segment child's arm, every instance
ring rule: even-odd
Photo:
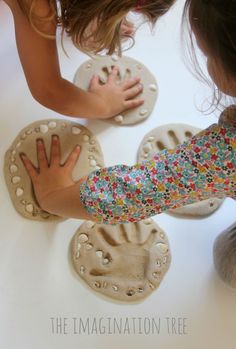
[[[100,86],[97,76],[92,79],[89,92],[84,91],[61,77],[56,43],[56,39],[48,39],[37,33],[33,28],[16,1],[7,0],[14,17],[16,41],[19,54],[28,85],[33,96],[37,101],[46,107],[64,115],[75,117],[96,118],[107,118],[115,115],[127,109],[134,108],[144,103],[141,99],[132,99],[142,91],[142,87],[138,78],[129,79],[120,85],[116,85],[115,78],[118,71],[114,69],[107,84]],[[46,35],[55,36],[56,30],[56,20],[36,22],[37,28]],[[50,10],[47,0],[36,1],[35,14],[43,18],[49,15]]]
[[[72,169],[79,156],[79,150],[74,150],[64,166],[60,166],[60,160],[59,141],[57,137],[53,140],[51,151],[51,161],[48,165],[43,144],[38,143],[38,149],[39,169],[35,169],[26,156],[22,159],[32,180],[37,199],[41,207],[47,211],[61,216],[85,219],[112,224],[138,221],[162,212],[213,197],[219,197],[228,196],[236,198],[236,181],[235,168],[236,146],[234,132],[224,127],[214,125],[171,151],[163,151],[159,153],[151,160],[132,166],[119,165],[102,169],[91,173],[88,177],[75,184],[71,179]]]
[[[151,159],[133,166],[119,165],[101,169],[90,174],[85,183],[81,184],[80,199],[89,214],[93,216],[94,220],[110,224],[116,224],[139,221],[170,209],[173,209],[215,197],[219,198],[230,197],[236,199],[236,153],[235,128],[225,124],[219,125],[215,124],[172,150],[164,150],[157,154]]]

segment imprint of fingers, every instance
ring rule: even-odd
[[[108,246],[108,249],[110,245],[111,246],[115,247],[119,246],[123,243],[126,243],[131,242],[129,239],[127,230],[123,224],[120,224],[118,230],[118,240],[111,236],[110,235],[103,227],[100,227],[98,230],[98,234],[100,234],[103,240]]]
[[[103,241],[109,246],[107,247],[111,246],[116,247],[122,245],[120,244],[129,243],[134,244],[140,246],[147,246],[149,247],[154,244],[157,240],[158,235],[159,233],[157,229],[153,228],[145,239],[141,239],[141,229],[140,224],[136,223],[130,227],[132,227],[130,234],[132,235],[130,237],[127,229],[124,224],[119,225],[119,230],[118,239],[112,236],[102,227],[98,227],[98,232],[101,236]]]
[[[174,131],[170,130],[168,132],[168,136],[169,136],[172,142],[173,146],[174,147],[175,147],[181,143],[181,142],[178,138]]]

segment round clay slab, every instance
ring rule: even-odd
[[[151,218],[137,223],[133,223],[117,225],[106,225],[98,224],[88,221],[81,225],[73,237],[71,244],[71,254],[74,267],[79,276],[94,290],[110,298],[121,301],[129,302],[142,300],[152,293],[160,284],[169,267],[171,259],[168,240],[165,234]]]
[[[102,151],[94,135],[86,128],[79,124],[57,119],[51,120],[40,120],[29,125],[22,130],[16,138],[6,153],[5,158],[4,170],[5,178],[12,202],[16,210],[23,216],[29,219],[42,221],[59,220],[63,218],[48,213],[42,210],[39,206],[35,198],[31,181],[20,158],[19,154],[23,152],[27,155],[35,166],[38,167],[36,148],[36,140],[40,138],[44,140],[48,159],[50,158],[50,153],[51,139],[52,135],[57,135],[60,137],[61,149],[61,163],[63,164],[70,153],[78,143],[81,147],[81,154],[73,171],[72,176],[73,180],[77,181],[81,178],[87,175],[94,170],[104,166]]]
[[[141,82],[143,85],[143,92],[136,98],[140,98],[144,99],[144,104],[141,106],[129,111],[123,113],[107,120],[108,121],[118,125],[129,125],[141,122],[148,118],[154,107],[156,101],[158,90],[156,79],[151,73],[143,64],[132,58],[126,57],[125,56],[119,57],[117,55],[98,57],[87,61],[80,66],[75,75],[74,82],[77,86],[87,91],[92,77],[95,74],[99,75],[101,83],[106,83],[109,74],[114,66],[119,67],[119,71],[118,82],[123,81],[128,78],[137,76],[141,78]]]
[[[187,140],[201,131],[201,129],[189,125],[183,124],[166,124],[168,125],[163,125],[156,128],[147,134],[142,141],[138,151],[138,162],[151,159],[156,153],[164,149],[172,149]],[[205,216],[210,214],[220,207],[224,199],[212,198],[172,210],[167,211],[178,215],[193,216]]]

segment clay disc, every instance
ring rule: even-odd
[[[95,74],[99,75],[101,83],[106,83],[108,75],[111,71],[113,66],[119,66],[119,71],[118,82],[122,81],[128,78],[136,76],[140,77],[143,85],[143,92],[137,97],[144,99],[144,104],[141,106],[130,111],[128,111],[107,120],[108,121],[118,125],[129,125],[141,122],[148,118],[154,107],[156,101],[158,90],[156,79],[144,65],[136,60],[125,56],[119,57],[116,55],[112,55],[112,56],[96,57],[83,63],[78,69],[75,75],[74,80],[75,85],[85,90],[88,90],[89,84],[93,75]]]
[[[82,146],[81,154],[75,167],[72,174],[73,181],[77,181],[82,177],[94,170],[104,166],[102,151],[94,135],[86,128],[79,124],[57,119],[51,120],[41,120],[33,123],[24,128],[18,135],[8,150],[5,155],[4,173],[6,182],[12,202],[16,210],[23,216],[29,219],[42,221],[61,220],[62,218],[48,213],[42,210],[39,206],[35,198],[32,186],[31,181],[19,156],[21,152],[25,153],[36,167],[38,166],[36,148],[36,139],[42,138],[45,144],[48,158],[50,158],[51,135],[57,135],[60,137],[61,149],[61,163],[63,164],[70,153],[77,144]]]
[[[159,126],[147,134],[142,141],[138,151],[138,162],[151,159],[156,153],[164,149],[172,149],[186,141],[193,136],[201,131],[201,129],[188,125],[184,124],[169,124],[167,125]],[[166,212],[173,213],[178,215],[193,216],[205,216],[210,214],[214,212],[222,203],[224,199],[213,198],[205,200],[193,204],[187,205],[183,207],[172,210]]]
[[[171,257],[168,240],[165,234],[151,218],[137,223],[133,223],[117,225],[108,225],[96,224],[90,221],[83,223],[77,231],[74,236],[71,243],[71,255],[74,268],[78,274],[93,290],[113,299],[128,302],[138,301],[142,300],[152,293],[160,284],[170,265]]]

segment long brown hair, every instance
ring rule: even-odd
[[[188,37],[190,40],[189,53],[194,65],[198,77],[199,77],[210,84],[209,80],[203,72],[198,62],[195,50],[194,36],[193,31],[199,37],[206,47],[212,59],[222,68],[226,80],[236,79],[236,0],[186,0],[183,13],[182,22],[182,33],[186,32],[183,27],[187,24],[188,26]],[[221,100],[222,96],[221,92],[215,87],[212,104],[218,106]]]
[[[101,0],[97,1],[91,0],[60,0],[57,2],[54,0],[48,0],[51,10],[49,15],[46,20],[53,17],[57,18],[57,24],[62,27],[62,32],[70,36],[75,46],[83,51],[96,54],[106,49],[108,54],[115,52],[121,53],[122,43],[123,38],[120,30],[122,22],[130,11],[136,10],[145,17],[153,26],[159,17],[165,14],[176,0]],[[34,6],[39,0],[32,0],[29,7],[21,5],[22,8],[27,15],[33,27],[37,30],[37,28],[34,24]],[[88,47],[87,42],[92,39],[93,46]],[[91,30],[91,25],[95,22],[94,30]],[[22,1],[18,0],[20,5]]]
[[[19,6],[22,11],[26,16],[28,19],[33,29],[39,34],[49,39],[55,39],[55,36],[45,32],[41,29],[44,24],[52,21],[56,24],[58,20],[57,13],[57,9],[56,0],[47,0],[48,6],[48,13],[43,16],[38,14],[38,9],[40,6],[40,0],[17,0]]]

